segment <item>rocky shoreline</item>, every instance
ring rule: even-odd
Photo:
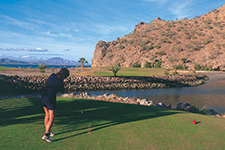
[[[150,89],[163,88],[176,87],[195,86],[203,84],[206,80],[210,79],[205,74],[199,73],[193,74],[170,75],[158,76],[121,76],[117,77],[105,76],[71,76],[64,80],[65,92],[88,91],[99,90],[109,90],[142,89]],[[14,75],[12,76],[0,75],[0,84],[5,86],[0,86],[0,94],[23,93],[30,93],[41,92],[44,87],[48,77],[46,76],[22,76]]]
[[[66,97],[85,98],[89,99],[106,101],[122,103],[135,104],[150,106],[153,106],[170,109],[175,109],[200,113],[207,114],[218,117],[224,117],[212,109],[207,109],[204,107],[201,109],[194,107],[187,103],[179,103],[175,108],[171,108],[171,105],[167,106],[163,103],[156,103],[151,100],[128,97],[119,97],[114,94],[110,94],[106,93],[103,95],[91,96],[89,93],[81,91],[96,90],[105,90],[136,89],[143,89],[166,88],[173,87],[196,86],[205,83],[205,81],[209,79],[205,74],[199,73],[194,74],[173,75],[163,76],[131,76],[115,77],[93,76],[95,77],[87,76],[88,77],[80,76],[71,76],[64,80],[65,84],[65,92],[70,94],[62,94],[57,96]],[[11,95],[20,93],[20,96],[16,96],[15,98],[26,97],[40,97],[40,94],[47,80],[48,76],[18,76],[16,75],[12,76],[0,75],[0,85],[1,83],[0,91],[1,95],[7,95],[7,93]],[[31,93],[37,93],[32,95]]]
[[[131,97],[118,97],[118,96],[114,94],[110,94],[106,93],[102,95],[92,96],[87,92],[83,92],[77,93],[73,92],[75,93],[66,94],[62,94],[57,96],[64,97],[69,97],[80,98],[84,98],[88,99],[104,101],[120,103],[135,104],[149,106],[153,106],[163,108],[181,110],[186,111],[203,114],[221,118],[225,118],[225,115],[222,115],[212,109],[208,109],[204,106],[200,109],[190,105],[191,104],[185,103],[178,103],[176,107],[175,108],[171,108],[171,104],[168,106],[161,102],[159,103],[155,103],[155,102],[151,100],[135,98]]]

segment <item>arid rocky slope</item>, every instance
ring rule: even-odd
[[[99,41],[96,46],[92,60],[92,67],[105,66],[111,66],[117,63],[125,67],[132,67],[133,64],[137,63],[144,67],[147,61],[153,67],[155,62],[161,62],[161,68],[171,68],[175,65],[186,66],[187,69],[195,69],[195,65],[200,64],[198,65],[218,70],[225,70],[225,3],[223,6],[208,13],[201,16],[197,16],[192,19],[187,19],[185,18],[181,20],[171,21],[165,21],[159,18],[157,18],[149,24],[142,22],[135,26],[134,32],[128,34],[121,38],[117,38],[116,40],[111,42]]]

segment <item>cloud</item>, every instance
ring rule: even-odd
[[[62,51],[70,51],[72,49],[65,49]]]
[[[55,37],[64,37],[73,38],[73,36],[69,34],[61,34],[63,33],[59,34],[54,34],[50,32],[52,31],[47,31],[49,32],[42,32],[43,36],[44,35]]]
[[[37,52],[46,52],[49,50],[45,49],[41,48],[42,47],[34,48],[35,49],[29,48],[21,47],[19,48],[0,48],[0,51],[24,51]]]
[[[177,3],[173,3],[173,6],[168,9],[171,11],[175,16],[176,14],[176,18],[181,19],[187,17],[191,15],[191,11],[189,5],[191,4],[192,0],[188,0],[190,1],[183,1],[182,3],[178,2]]]
[[[24,56],[21,56],[21,58],[30,58],[30,56],[28,55]]]
[[[18,20],[4,15],[2,15],[0,16],[10,21],[10,22],[8,23],[13,24],[17,26],[21,26],[20,27],[30,30],[34,30],[35,28],[33,25],[27,22]]]

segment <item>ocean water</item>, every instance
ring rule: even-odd
[[[26,65],[28,64],[24,65],[19,64],[21,65],[13,64],[0,64],[0,66],[6,67],[17,68],[36,68],[40,65]],[[47,65],[48,68],[63,68],[65,65]],[[66,68],[74,68],[77,66],[75,65],[67,65],[66,64]],[[86,67],[92,67],[90,66],[83,66]],[[78,67],[80,67],[79,65]]]
[[[178,103],[188,103],[200,109],[202,109],[204,105],[205,106],[210,109],[214,109],[215,110],[219,113],[221,114],[225,114],[225,73],[221,73],[223,74],[206,74],[208,75],[210,80],[209,80],[204,84],[199,86],[193,87],[186,87],[157,89],[137,90],[118,90],[98,91],[94,91],[88,92],[92,95],[102,95],[106,93],[112,94],[112,93],[122,97],[126,97],[128,96],[136,98],[151,100],[152,100],[156,103],[158,103],[162,102],[168,106],[170,103],[172,106],[172,108],[175,108]]]

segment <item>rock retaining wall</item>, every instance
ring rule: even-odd
[[[82,92],[78,93],[72,92],[74,93],[66,94],[59,95],[57,96],[64,97],[68,97],[83,98],[96,100],[113,102],[122,103],[132,104],[136,104],[148,106],[153,106],[163,108],[180,110],[187,111],[204,114],[213,116],[218,117],[225,118],[225,115],[222,115],[212,109],[207,109],[204,105],[202,109],[197,108],[187,103],[178,103],[175,108],[170,107],[173,105],[166,106],[164,103],[160,102],[161,103],[155,103],[155,102],[151,100],[135,98],[131,97],[120,97],[114,94],[110,94],[106,93],[102,95],[95,95],[97,96],[91,95],[87,92]]]
[[[65,92],[85,91],[98,90],[110,90],[133,89],[145,89],[164,88],[175,87],[192,86],[196,86],[204,83],[208,78],[207,76],[201,73],[197,73],[195,74],[172,75],[164,76],[122,76],[118,77],[98,76],[71,76],[64,80],[65,84]],[[48,77],[46,76],[16,76],[18,75],[10,76],[0,75],[0,94],[15,93],[40,92],[44,89],[44,87]]]

